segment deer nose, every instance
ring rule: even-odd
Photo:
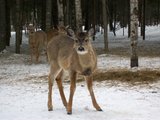
[[[84,47],[81,46],[77,49],[80,51],[84,51],[85,50]]]

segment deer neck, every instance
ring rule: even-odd
[[[83,55],[78,54],[80,66],[82,67],[82,71],[86,69],[90,69],[93,70],[94,69],[96,65],[96,60],[97,62],[96,57],[94,51],[92,49],[88,51],[89,52]]]

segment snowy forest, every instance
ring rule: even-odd
[[[160,116],[160,105],[159,101],[160,97],[160,0],[0,0],[0,91],[0,118],[3,120],[49,120],[53,119],[58,120],[100,120],[159,120]]]

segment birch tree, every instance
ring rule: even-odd
[[[138,1],[136,0],[130,0],[130,12],[131,22],[130,20],[131,24],[130,22],[131,25],[130,32],[131,48],[131,67],[138,67],[138,57],[137,52],[138,36]]]

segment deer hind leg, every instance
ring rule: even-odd
[[[63,90],[62,79],[63,71],[62,69],[56,78],[56,81],[58,86],[61,98],[64,106],[67,107],[67,103],[65,95]]]
[[[97,111],[102,111],[102,110],[98,104],[96,100],[92,86],[93,85],[92,81],[93,82],[92,76],[87,76],[85,77],[87,84],[87,86],[91,96],[93,106],[95,107]]]
[[[48,92],[48,111],[52,111],[53,110],[52,99],[52,92],[53,82],[57,75],[59,74],[60,70],[59,66],[56,64],[55,64],[51,66],[50,71],[48,82],[49,91]]]
[[[67,114],[72,114],[72,105],[73,97],[76,87],[76,72],[71,72],[70,75],[71,84],[70,87],[70,92],[69,101],[67,105]]]

